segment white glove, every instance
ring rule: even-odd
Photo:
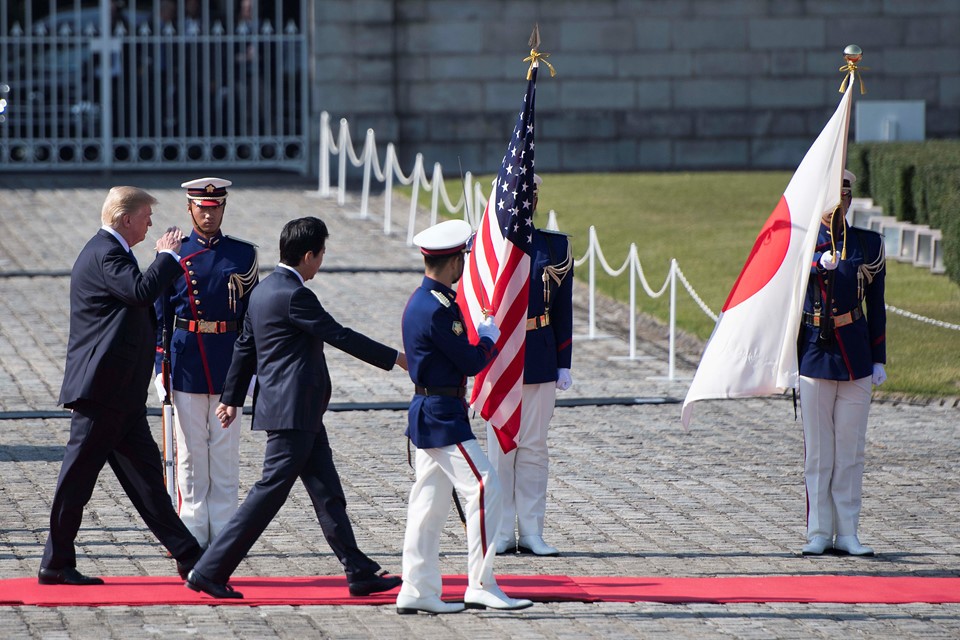
[[[493,316],[486,316],[482,322],[481,321],[477,327],[477,332],[480,338],[487,337],[491,339],[495,344],[500,337],[500,331],[496,324]]]
[[[561,391],[565,391],[571,387],[573,383],[571,375],[570,369],[566,368],[558,368],[557,373],[558,378],[556,384],[556,388]]]
[[[874,386],[878,386],[882,384],[887,378],[885,371],[884,365],[881,363],[874,363],[873,368],[872,379],[872,383]]]
[[[832,251],[825,251],[821,256],[820,261],[820,265],[825,269],[829,271],[835,270],[838,267],[839,263]]]
[[[157,374],[154,383],[155,388],[157,392],[159,400],[162,404],[166,396],[166,392],[164,388],[163,382],[163,378],[162,374]]]
[[[254,393],[257,381],[257,376],[253,375],[247,389],[246,396],[252,398],[253,398]]]

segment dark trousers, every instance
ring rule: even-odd
[[[346,502],[339,476],[334,465],[327,434],[292,430],[268,431],[262,478],[255,484],[238,510],[194,567],[200,574],[216,583],[226,583],[232,574],[285,502],[297,477],[301,479],[311,499],[325,539],[344,567],[348,583],[372,577],[381,569],[379,565],[359,550],[346,510]]]
[[[51,508],[50,531],[41,562],[42,567],[56,570],[76,566],[75,540],[81,524],[84,508],[90,500],[99,474],[105,463],[109,463],[125,492],[144,521],[160,542],[179,560],[193,560],[201,551],[196,540],[180,520],[172,505],[164,485],[161,454],[150,432],[144,406],[129,412],[118,411],[90,401],[78,401],[74,406],[71,421],[71,430]]]

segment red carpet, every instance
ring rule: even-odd
[[[730,577],[716,578],[532,576],[498,576],[498,582],[510,596],[528,598],[538,602],[578,601],[587,602],[736,603],[792,602],[811,603],[960,603],[960,578],[821,576]],[[189,590],[177,579],[170,577],[105,577],[105,585],[82,587],[38,585],[35,577],[0,580],[0,605],[71,606],[127,606],[210,604],[255,606],[260,605],[369,605],[393,604],[396,591],[364,598],[349,597],[344,577],[334,577],[236,577],[230,584],[246,596],[241,600],[218,600]],[[466,583],[465,576],[444,576],[444,600],[454,600],[462,596]]]

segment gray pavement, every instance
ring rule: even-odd
[[[801,558],[805,503],[802,474],[802,433],[788,398],[699,403],[689,431],[679,424],[679,404],[558,408],[551,429],[551,465],[546,539],[564,552],[561,558],[502,557],[497,559],[496,573],[631,576],[756,576],[812,574],[957,577],[960,573],[959,410],[953,400],[916,404],[877,400],[871,412],[860,538],[879,552],[875,559]],[[0,607],[0,636],[60,638],[216,638],[393,637],[450,638],[696,637],[713,638],[960,637],[960,605],[858,605],[781,603],[722,605],[540,603],[521,613],[466,613],[448,617],[397,616],[392,606],[288,607],[177,606],[82,608]],[[108,185],[144,185],[160,198],[149,240],[136,249],[142,265],[150,260],[152,241],[169,223],[187,224],[180,175],[59,177],[6,175],[0,178],[0,412],[55,411],[67,339],[68,271],[80,248],[99,225],[99,210]],[[235,175],[225,222],[225,232],[260,243],[261,266],[276,265],[279,228],[290,218],[315,214],[331,228],[325,268],[420,268],[421,260],[400,229],[385,237],[379,217],[359,221],[356,197],[343,206],[304,193],[316,187],[289,176]],[[411,471],[407,465],[403,411],[353,411],[328,414],[328,427],[360,546],[386,568],[398,573]],[[69,428],[69,420],[28,418],[0,420],[0,495],[6,507],[0,516],[0,579],[35,575],[46,536],[50,502]],[[683,338],[675,382],[666,380],[666,329],[645,317],[640,321],[640,358],[627,360],[625,306],[603,299],[599,340],[576,339],[571,398],[611,396],[683,398],[702,344]],[[172,575],[174,568],[133,510],[110,471],[105,470],[90,504],[78,540],[79,569],[92,575]],[[399,346],[399,321],[405,301],[421,277],[412,272],[321,272],[312,285],[329,311],[344,324]],[[340,567],[323,540],[307,495],[299,485],[236,575],[341,575]],[[401,402],[409,399],[411,383],[402,371],[382,372],[330,349],[335,402]],[[264,434],[250,432],[246,418],[241,445],[241,496],[259,478]],[[465,572],[463,531],[452,513],[441,541],[443,573]],[[576,333],[586,334],[585,286],[577,286]]]

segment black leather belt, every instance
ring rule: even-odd
[[[239,329],[239,324],[237,320],[226,321],[188,320],[180,317],[176,317],[174,323],[176,328],[195,333],[214,334],[218,334],[230,332],[235,332]]]
[[[423,387],[415,384],[415,393],[419,395],[430,396],[442,396],[464,398],[466,393],[466,386],[450,387]]]
[[[835,328],[842,327],[853,323],[863,317],[863,313],[861,308],[857,307],[849,312],[842,314],[833,316],[832,321]],[[818,327],[821,325],[821,315],[803,312],[802,317],[803,322],[809,326]]]

